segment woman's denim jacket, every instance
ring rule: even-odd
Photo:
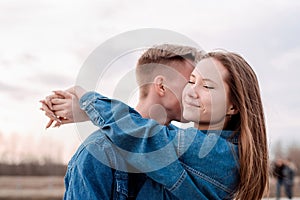
[[[94,124],[100,127],[101,132],[107,136],[115,146],[116,150],[123,160],[119,159],[113,165],[110,159],[108,163],[118,170],[133,172],[144,172],[149,178],[143,186],[139,194],[138,199],[231,199],[237,188],[239,180],[238,147],[238,134],[235,134],[231,131],[201,131],[194,128],[181,129],[173,125],[165,126],[159,124],[154,120],[142,118],[140,114],[125,104],[119,101],[110,99],[94,92],[87,92],[80,100],[80,106],[88,115]]]

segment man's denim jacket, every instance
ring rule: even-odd
[[[99,130],[108,137],[115,147],[115,151],[104,156],[95,155],[108,164],[109,166],[121,171],[140,172],[146,173],[148,177],[139,194],[137,199],[231,199],[237,188],[239,180],[238,147],[238,134],[231,131],[201,131],[194,128],[181,129],[173,125],[165,126],[161,125],[154,120],[142,118],[140,114],[125,104],[119,101],[110,99],[94,92],[87,92],[80,100],[80,106],[88,115],[93,123],[102,129]]]

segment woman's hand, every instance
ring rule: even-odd
[[[63,96],[65,98],[55,98],[51,100],[53,107],[52,111],[53,111],[55,115],[60,117],[61,119],[62,117],[62,124],[78,122],[88,121],[89,119],[85,111],[81,110],[80,106],[79,105],[79,98],[75,95],[71,93],[67,91],[55,91],[53,92],[57,95]],[[82,92],[81,97],[85,92],[83,94]]]
[[[55,98],[64,98],[63,96],[55,95],[57,94],[54,94],[47,96],[45,99],[40,101],[41,104],[42,102],[42,108],[41,106],[40,110],[44,111],[46,116],[50,118],[50,119],[46,126],[46,129],[50,127],[53,123],[54,122],[56,122],[54,126],[54,127],[58,127],[60,126],[62,122],[60,118],[61,117],[56,116],[52,110],[51,110],[53,107],[51,100]]]
[[[54,126],[54,127],[58,127],[63,124],[78,122],[88,121],[89,119],[85,112],[84,111],[80,109],[79,103],[79,99],[83,96],[86,91],[82,88],[78,86],[74,86],[65,91],[54,91],[54,94],[50,95],[45,98],[45,100],[40,101],[42,104],[41,110],[45,111],[45,115],[50,118],[49,122],[47,123],[46,128],[48,128],[55,122],[56,122]]]

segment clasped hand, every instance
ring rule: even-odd
[[[61,90],[53,91],[53,94],[49,95],[45,99],[40,101],[42,104],[40,110],[44,111],[46,116],[50,119],[46,126],[46,129],[50,127],[54,123],[55,123],[53,127],[59,127],[60,125],[77,122],[81,122],[89,120],[89,119],[85,112],[80,108],[79,104],[79,100],[83,95],[86,91],[82,88],[78,86],[74,86],[64,91]]]

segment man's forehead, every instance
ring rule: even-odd
[[[195,68],[195,64],[192,61],[188,60],[182,60],[184,61],[179,61],[170,63],[170,67],[174,67],[173,68],[181,73],[186,73],[186,71],[189,71],[190,74],[194,69]]]

